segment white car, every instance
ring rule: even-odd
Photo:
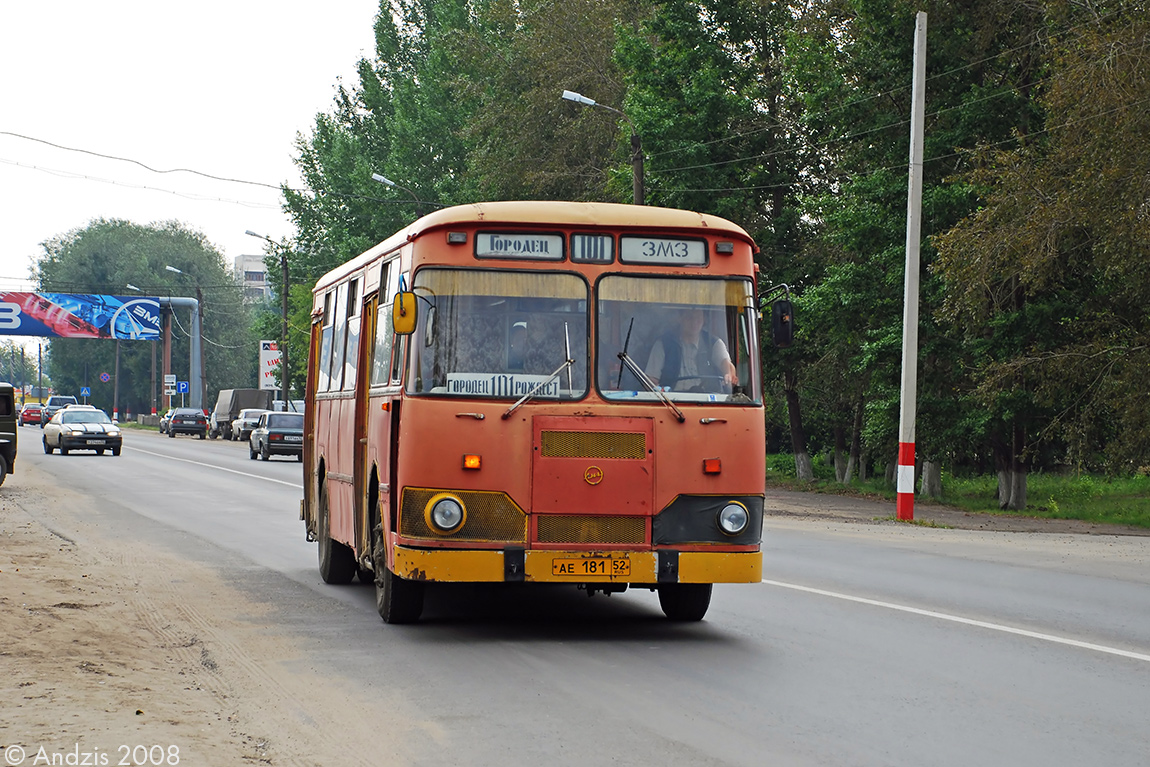
[[[73,450],[93,450],[101,455],[108,449],[116,456],[120,455],[122,447],[122,431],[104,412],[91,406],[77,406],[73,405],[57,411],[44,427],[42,439],[44,452],[50,455],[56,448],[60,450],[61,455],[66,455]]]
[[[247,441],[259,420],[260,415],[268,411],[266,409],[250,408],[241,410],[239,416],[231,422],[231,439],[237,441]]]

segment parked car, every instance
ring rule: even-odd
[[[36,424],[40,425],[43,406],[41,402],[31,402],[25,404],[20,414],[20,425]]]
[[[288,400],[288,406],[285,408],[284,400],[280,399],[273,400],[271,409],[274,411],[304,412],[305,408],[305,400],[301,399]]]
[[[51,455],[58,448],[63,456],[74,450],[93,450],[99,454],[109,450],[116,456],[120,455],[122,447],[122,431],[109,417],[105,412],[90,406],[73,406],[59,409],[43,428],[42,440],[44,452]]]
[[[302,413],[266,412],[261,415],[249,438],[249,457],[253,460],[259,457],[266,461],[273,455],[295,455],[298,461],[302,462],[303,434],[304,417]]]
[[[236,441],[247,441],[259,420],[260,415],[268,411],[262,408],[248,408],[240,411],[240,416],[231,422],[231,431],[232,439]]]
[[[58,410],[70,404],[77,404],[78,401],[76,397],[68,395],[54,395],[49,397],[42,408],[40,424],[42,429]]]
[[[227,439],[234,439],[231,427],[232,421],[238,418],[242,409],[270,409],[271,402],[274,394],[272,390],[249,389],[226,389],[219,392],[217,402],[211,413],[209,421],[209,436],[213,439],[220,437]]]
[[[169,408],[161,417],[159,421],[159,433],[162,434],[166,433],[175,408]]]
[[[195,408],[176,408],[170,411],[171,417],[166,430],[169,437],[173,438],[178,434],[190,434],[195,435],[202,439],[206,438],[208,431],[208,422],[202,410]]]

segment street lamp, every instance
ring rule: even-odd
[[[378,173],[372,173],[371,179],[377,182],[392,187],[397,188],[407,193],[416,203],[416,208],[417,216],[422,217],[424,213],[423,203],[413,191],[401,185]]]
[[[130,283],[127,283],[126,286],[129,289],[136,292],[142,292],[141,289],[134,285]]]
[[[246,235],[255,237],[266,241],[279,251],[282,274],[281,301],[282,320],[280,346],[280,370],[283,402],[285,411],[289,410],[290,374],[288,364],[287,332],[288,328],[288,307],[289,275],[287,257],[287,249],[281,244],[264,235],[259,234],[250,230],[245,230]]]
[[[633,203],[637,205],[644,205],[644,159],[641,146],[641,140],[633,122],[620,110],[597,102],[579,93],[568,90],[564,90],[561,95],[562,99],[571,101],[586,106],[599,107],[615,113],[623,117],[631,128],[631,140],[633,175]]]

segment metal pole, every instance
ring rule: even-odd
[[[163,314],[163,333],[162,372],[165,382],[171,374],[171,308],[165,306],[166,311]],[[167,393],[168,389],[165,384],[163,399],[163,409],[167,412],[171,407],[171,395]]]
[[[896,511],[898,520],[913,520],[914,500],[916,395],[917,391],[918,314],[919,292],[922,182],[922,166],[924,134],[926,48],[927,14],[919,11],[916,18],[913,76],[910,153],[909,167],[904,294],[902,365]]]
[[[288,348],[287,344],[289,275],[287,256],[287,251],[281,248],[280,256],[282,273],[281,297],[282,301],[282,318],[280,348],[280,370],[284,411],[289,411],[290,374],[288,364]]]
[[[202,346],[202,336],[198,339],[199,351],[199,366],[197,369],[199,376],[198,391],[192,392],[192,403],[193,407],[200,407],[202,410],[206,396],[206,364],[205,357]],[[204,305],[203,296],[201,288],[197,286],[196,290],[199,312],[201,316],[201,326]],[[200,336],[202,332],[202,328],[196,334]]]
[[[118,422],[118,400],[119,384],[120,362],[120,340],[116,338],[115,355],[115,362],[113,386],[114,387],[113,398],[113,421]]]

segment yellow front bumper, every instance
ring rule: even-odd
[[[524,580],[531,582],[569,583],[610,582],[652,585],[659,582],[657,552],[598,551],[547,551],[529,550],[524,553]],[[453,582],[502,582],[506,580],[504,552],[497,550],[419,549],[400,546],[395,549],[395,574],[411,580]],[[746,583],[762,581],[762,552],[750,552],[682,552],[678,553],[677,582],[690,583]],[[630,574],[625,576],[573,574],[569,575],[556,574],[556,560],[577,560],[586,558],[609,559],[625,558],[629,563]]]

